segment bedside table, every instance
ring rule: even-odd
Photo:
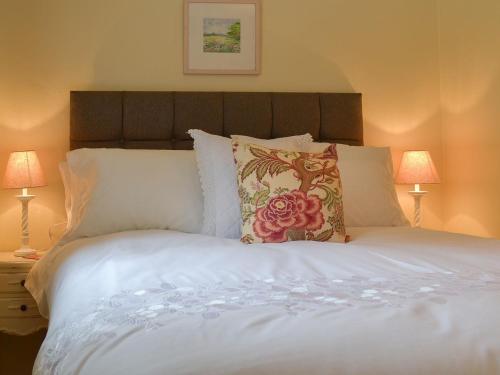
[[[49,322],[40,315],[36,303],[30,294],[24,287],[24,282],[28,273],[36,261],[34,260],[15,257],[12,252],[0,252],[0,332],[4,332],[8,334],[23,335],[27,335],[46,327]]]

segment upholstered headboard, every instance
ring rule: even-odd
[[[70,99],[70,149],[86,147],[93,148],[101,147],[157,149],[192,149],[192,141],[186,131],[192,128],[202,129],[210,133],[227,136],[234,134],[248,135],[260,138],[273,138],[301,134],[308,132],[312,134],[315,140],[356,145],[363,145],[363,126],[361,94],[353,93],[273,93],[259,92],[255,93],[241,92],[132,92],[110,91],[72,91]]]

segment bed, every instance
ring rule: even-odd
[[[55,247],[36,264],[25,283],[38,303],[42,314],[50,318],[49,331],[36,360],[34,374],[471,374],[500,374],[500,241],[401,226],[347,228],[352,240],[348,244],[307,241],[245,245],[237,240],[169,230],[133,230],[82,238]],[[202,121],[205,130],[224,135],[238,133],[265,138],[271,138],[310,132],[315,140],[362,145],[361,97],[357,94],[225,93],[175,93],[73,92],[71,98],[71,147],[104,147],[189,149],[193,146],[185,132]]]

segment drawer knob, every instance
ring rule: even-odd
[[[23,304],[20,306],[20,310],[23,311],[27,311],[28,307],[27,305]]]
[[[20,281],[20,284],[23,288],[25,285],[25,280],[24,279]]]

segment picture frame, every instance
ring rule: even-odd
[[[225,74],[256,75],[261,73],[261,0],[184,0],[184,74]]]

